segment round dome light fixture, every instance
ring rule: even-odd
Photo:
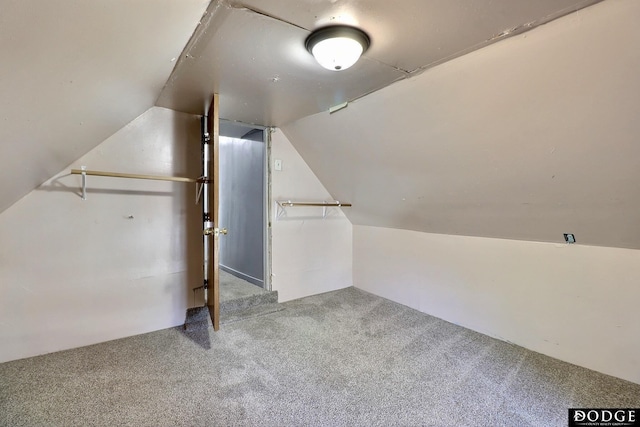
[[[307,38],[305,42],[305,46],[321,66],[329,70],[336,71],[344,70],[350,67],[357,62],[360,57],[368,48],[370,44],[370,40],[367,34],[358,28],[342,25],[337,26],[330,26],[321,28],[311,33]]]

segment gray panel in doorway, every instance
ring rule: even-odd
[[[264,288],[264,244],[263,240],[264,212],[264,169],[266,150],[261,130],[259,130],[244,138],[220,137],[220,226],[228,229],[229,233],[220,240],[220,267],[228,272]],[[246,133],[252,130],[245,128]]]

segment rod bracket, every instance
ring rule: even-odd
[[[82,200],[87,200],[86,191],[86,175],[87,177],[86,170],[86,166],[81,166],[82,186]]]
[[[207,177],[203,176],[202,176],[196,179],[196,195],[195,202],[196,206],[199,202],[204,188],[204,185],[210,183],[210,181]]]

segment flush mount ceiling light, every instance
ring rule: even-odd
[[[329,26],[317,30],[311,33],[306,40],[305,45],[307,49],[321,66],[329,70],[336,71],[344,70],[355,64],[361,55],[366,51],[370,44],[370,40],[366,33],[359,29],[348,26]]]

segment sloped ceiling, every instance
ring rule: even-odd
[[[172,74],[156,105],[198,115],[208,108],[211,92],[220,93],[220,116],[226,119],[267,126],[280,126],[339,104],[359,98],[399,80],[418,74],[428,68],[513,35],[521,33],[558,17],[595,3],[600,0],[405,0],[398,2],[386,0],[214,0]],[[372,44],[361,60],[350,69],[338,73],[321,68],[304,48],[304,41],[312,30],[332,24],[356,25],[368,33]]]
[[[354,205],[344,211],[353,223],[438,233],[556,242],[564,242],[563,233],[575,233],[578,244],[640,249],[640,121],[637,116],[640,109],[640,28],[635,22],[640,13],[640,2],[633,0],[608,0],[538,28],[435,67],[414,78],[402,81],[361,99],[333,114],[319,113],[285,125],[283,131],[335,198]]]
[[[0,212],[155,104],[184,112],[202,115],[213,92],[220,92],[222,119],[280,127],[337,199],[355,203],[347,213],[354,223],[442,233],[560,242],[564,232],[575,233],[579,243],[640,249],[640,228],[633,222],[639,210],[639,112],[640,34],[634,18],[640,15],[640,3],[634,0],[481,0],[407,0],[399,3],[385,0],[213,0],[48,0],[0,0],[0,93]],[[361,61],[340,74],[322,69],[303,48],[310,30],[332,23],[356,24],[368,32],[373,44]],[[327,108],[350,100],[349,107],[329,116]]]
[[[0,0],[0,94],[0,212],[152,106],[171,72],[180,53],[189,39],[208,4],[208,0],[90,0]]]

